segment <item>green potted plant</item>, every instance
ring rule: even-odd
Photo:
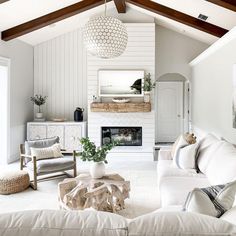
[[[143,85],[144,97],[144,102],[150,102],[150,92],[151,92],[154,87],[155,89],[156,83],[157,82],[153,82],[151,78],[151,74],[149,73],[147,73],[146,75],[145,73]]]
[[[91,161],[93,162],[90,168],[90,173],[93,179],[94,178],[102,178],[105,174],[105,164],[103,163],[108,163],[106,159],[108,152],[109,151],[114,147],[118,145],[118,142],[114,141],[110,143],[106,144],[102,146],[96,146],[94,142],[90,141],[90,139],[88,138],[81,138],[80,141],[83,150],[81,154],[81,159],[84,161]]]
[[[47,99],[47,96],[44,96],[36,94],[35,96],[30,98],[33,103],[34,104],[38,106],[38,111],[35,115],[36,118],[39,119],[43,118],[43,113],[41,111],[41,106],[45,104]]]

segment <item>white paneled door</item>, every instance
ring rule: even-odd
[[[157,126],[156,131],[156,142],[174,142],[179,135],[179,134],[183,132],[183,100],[184,102],[183,93],[183,82],[159,82],[157,86],[157,95],[156,100],[157,98],[156,123]]]

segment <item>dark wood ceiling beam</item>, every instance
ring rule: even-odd
[[[127,3],[130,3],[137,6],[145,9],[173,20],[192,27],[210,34],[219,37],[221,37],[229,31],[225,29],[207,22],[203,21],[191,16],[181,12],[165,6],[149,0],[126,0]]]
[[[65,19],[80,13],[98,6],[104,4],[104,0],[84,0],[79,2],[51,13],[32,20],[22,24],[6,30],[1,33],[1,36],[2,40],[7,41],[18,37],[26,34],[44,27],[57,22]],[[112,0],[107,0],[107,2],[111,1]]]
[[[0,4],[1,4],[8,1],[10,0],[0,0]]]
[[[236,11],[236,0],[205,0],[207,1],[217,5],[228,9],[234,11]]]
[[[118,13],[126,13],[126,7],[125,0],[113,0],[116,6]]]

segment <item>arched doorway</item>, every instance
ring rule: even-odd
[[[156,94],[155,98],[156,112],[155,116],[156,118],[156,143],[170,143],[175,141],[180,134],[189,130],[189,81],[182,75],[178,73],[168,73],[161,76],[157,79]]]

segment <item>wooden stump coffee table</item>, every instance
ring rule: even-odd
[[[117,174],[106,175],[102,178],[98,179],[93,179],[90,175],[82,174],[75,178],[66,179],[58,184],[58,190],[60,206],[62,209],[73,210],[81,210],[92,207],[93,208],[100,211],[116,212],[125,208],[124,199],[129,198],[130,186],[130,182],[124,180],[124,178]]]

